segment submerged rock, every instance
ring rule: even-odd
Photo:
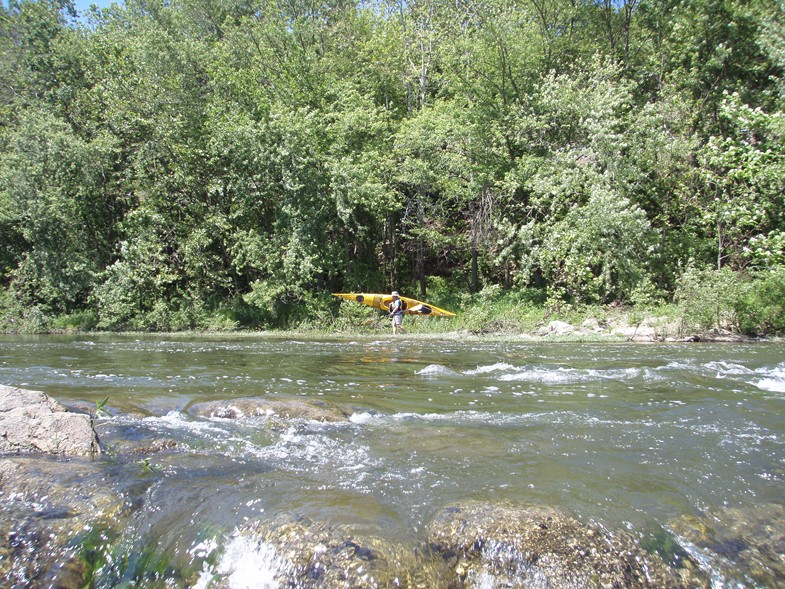
[[[257,416],[277,417],[287,419],[303,419],[326,422],[348,421],[349,415],[337,407],[324,401],[298,398],[280,398],[251,397],[234,399],[210,401],[196,404],[190,407],[190,412],[194,415],[202,417],[214,417],[232,419]]]
[[[563,511],[549,507],[521,507],[499,504],[471,502],[444,509],[427,528],[427,544],[403,546],[379,538],[357,534],[347,527],[332,527],[303,518],[279,516],[270,521],[258,521],[238,531],[226,546],[217,566],[213,580],[222,589],[240,585],[249,578],[263,579],[261,585],[305,589],[374,589],[384,587],[443,589],[487,587],[514,589],[647,588],[706,588],[709,583],[692,571],[671,569],[656,555],[649,554],[627,533],[585,524]]]
[[[101,450],[89,415],[68,412],[63,405],[42,392],[0,385],[0,453],[15,453],[36,452],[61,455],[93,455]]]
[[[693,579],[684,579],[666,566],[658,556],[646,553],[627,533],[616,531],[610,532],[596,526],[590,526],[555,508],[540,506],[524,507],[470,502],[445,509],[434,520],[428,529],[430,547],[434,553],[442,556],[454,576],[450,587],[480,587],[491,581],[493,587],[566,589],[587,588],[632,588],[701,587],[704,583]]]
[[[256,572],[254,577],[262,586],[279,587],[296,587],[300,589],[371,589],[395,587],[438,589],[447,587],[436,575],[429,573],[427,568],[416,563],[414,552],[380,538],[358,535],[344,527],[332,527],[306,518],[284,515],[270,521],[256,522],[239,531],[229,543],[217,568],[220,579],[217,584],[222,589],[240,585],[248,576],[248,563]]]
[[[161,453],[173,450],[178,447],[177,441],[171,438],[155,438],[147,440],[118,440],[110,447],[108,451],[121,455],[132,455],[147,456]]]
[[[764,587],[785,587],[785,506],[777,503],[768,503],[741,508],[726,508],[702,517],[684,516],[670,522],[670,529],[682,543],[691,545],[693,551],[697,551],[696,557],[708,562],[710,567],[725,577]]]
[[[44,457],[19,456],[0,459],[0,578],[7,580],[3,587],[34,588],[57,587],[62,589],[84,587],[89,576],[88,553],[95,543],[95,538],[121,529],[124,520],[121,516],[131,508],[124,498],[107,483],[103,465],[91,460],[75,458],[68,461]]]

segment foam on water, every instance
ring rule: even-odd
[[[310,472],[315,474],[328,476],[343,472],[340,484],[350,487],[362,481],[369,469],[379,465],[379,460],[370,456],[369,447],[353,439],[347,441],[333,435],[328,426],[323,433],[315,429],[324,424],[314,424],[314,429],[302,429],[296,426],[291,427],[284,432],[274,444],[261,447],[248,446],[247,451],[264,460],[269,460],[283,468],[295,472]]]
[[[773,392],[785,393],[785,362],[767,372],[764,378],[751,382],[760,389]]]
[[[475,375],[486,374],[494,372],[516,370],[515,366],[505,363],[496,363],[496,364],[485,366],[480,366],[475,369],[464,371],[463,374],[472,376]]]
[[[442,365],[436,364],[431,364],[420,370],[415,373],[415,374],[423,376],[457,376],[458,373]]]
[[[180,411],[172,410],[161,416],[152,416],[140,418],[128,415],[120,415],[108,417],[100,417],[98,425],[132,426],[141,425],[160,433],[177,432],[191,434],[199,437],[212,438],[216,436],[227,436],[231,433],[226,429],[217,425],[216,420],[207,421],[190,419]],[[227,422],[230,420],[222,420]]]
[[[741,386],[752,385],[762,390],[785,393],[785,362],[775,367],[750,368],[738,363],[726,361],[701,362],[697,360],[688,359],[670,362],[660,367],[637,367],[598,369],[540,365],[530,365],[516,366],[506,363],[496,363],[461,372],[464,376],[485,376],[501,382],[524,382],[548,385],[563,385],[609,381],[629,382],[640,381],[647,383],[673,379],[672,373],[677,372],[693,374],[697,376],[725,381],[738,382]]]
[[[275,547],[257,538],[244,536],[236,534],[227,544],[215,567],[211,567],[205,562],[204,568],[194,589],[206,589],[211,586],[217,576],[223,577],[230,589],[278,589],[280,585],[279,578],[291,568],[291,564],[276,551]]]
[[[745,375],[753,373],[754,371],[744,366],[733,363],[720,361],[706,363],[705,368],[709,371],[716,371],[718,377],[722,377],[726,375]]]
[[[508,363],[497,363],[490,365],[484,365],[461,373],[466,376],[486,376],[502,382],[531,382],[548,385],[553,385],[596,382],[609,380],[624,381],[639,379],[646,381],[661,380],[662,376],[647,368],[620,368],[602,369],[566,368],[561,366],[533,365],[515,366]]]
[[[509,372],[499,376],[499,381],[510,382],[536,382],[546,384],[569,384],[580,382],[605,379],[611,377],[608,373],[595,370],[586,370],[566,368],[518,368],[513,372]]]
[[[773,378],[766,378],[758,381],[754,383],[760,389],[772,392],[785,393],[785,378],[781,378],[777,379]]]
[[[226,429],[219,427],[214,423],[210,421],[199,421],[189,419],[179,411],[171,411],[160,417],[146,417],[141,421],[156,428],[165,430],[186,431],[193,434],[204,435],[209,433],[220,434],[226,434],[230,433]]]
[[[372,423],[378,416],[367,412],[363,412],[359,413],[355,412],[349,418],[352,423],[359,425],[364,425]]]

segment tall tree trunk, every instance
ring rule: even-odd
[[[386,235],[389,270],[389,290],[393,291],[396,287],[396,233],[394,227],[394,217],[393,213],[389,213],[387,217],[386,230]]]
[[[425,270],[425,242],[421,234],[417,238],[416,269],[415,276],[419,280],[420,292],[421,297],[426,297],[427,281]],[[424,206],[423,206],[422,197],[418,200],[417,211],[417,217],[418,227],[422,227],[424,223]]]
[[[471,253],[471,285],[470,289],[472,294],[477,293],[479,289],[478,284],[478,250],[476,246],[477,245],[473,245]]]

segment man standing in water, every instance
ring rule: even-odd
[[[397,335],[398,331],[405,334],[406,332],[402,326],[404,306],[402,300],[401,300],[397,291],[393,291],[391,295],[393,299],[389,306],[389,314],[392,319],[392,327],[393,335]]]

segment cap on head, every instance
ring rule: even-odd
[[[396,291],[392,291],[391,296],[394,297],[399,297],[399,293]]]

